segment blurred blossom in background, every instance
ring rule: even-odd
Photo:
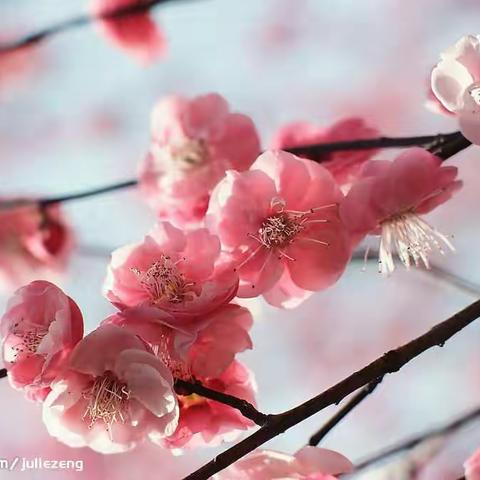
[[[216,91],[228,100],[232,109],[251,116],[266,147],[279,127],[293,121],[307,121],[326,127],[345,116],[359,115],[387,136],[425,135],[456,130],[455,120],[434,114],[425,107],[429,74],[441,51],[467,33],[479,33],[480,3],[466,0],[323,0],[177,0],[155,8],[153,15],[168,41],[166,55],[144,68],[107,42],[95,25],[62,32],[9,62],[0,60],[0,161],[4,172],[0,177],[1,197],[63,194],[134,178],[149,141],[150,112],[157,99],[169,94],[191,96]],[[343,278],[330,290],[315,294],[293,312],[273,308],[260,299],[250,301],[255,321],[252,333],[255,349],[239,357],[257,375],[259,410],[273,413],[288,409],[333,384],[386,351],[418,335],[474,300],[475,294],[462,291],[420,270],[397,270],[391,278],[380,277],[373,262],[362,272],[362,262],[352,262]],[[451,340],[445,348],[428,351],[397,374],[387,377],[376,391],[323,441],[322,446],[339,451],[354,461],[412,433],[426,429],[478,405],[480,394],[479,355],[480,326],[477,322]],[[48,436],[41,420],[40,407],[26,401],[3,380],[0,385],[0,458],[35,457],[84,460],[84,472],[60,471],[0,472],[0,478],[78,478],[127,480],[132,478],[178,480],[210,459],[225,447],[198,449],[179,458],[149,443],[125,454],[102,456],[87,449],[70,449]],[[141,239],[155,219],[133,189],[69,203],[63,207],[76,236],[76,249],[60,285],[81,307],[88,332],[115,310],[100,293],[111,249]],[[480,285],[478,205],[480,201],[478,150],[471,148],[453,158],[465,185],[455,198],[429,217],[439,230],[454,237],[457,254],[434,258],[434,263]],[[1,40],[10,40],[89,10],[88,1],[2,0],[0,7]],[[419,479],[454,480],[462,475],[461,463],[480,445],[480,430],[471,428],[434,452],[432,463],[419,474]],[[331,407],[267,444],[269,448],[295,453],[335,410]],[[384,151],[378,158],[391,158],[396,151]],[[10,290],[0,297],[3,312]]]

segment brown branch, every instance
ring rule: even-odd
[[[7,371],[4,367],[3,369],[0,369],[0,378],[3,378],[7,376]]]
[[[480,316],[480,301],[477,301],[431,329],[424,334],[396,349],[388,352],[362,369],[352,374],[334,386],[304,403],[281,414],[269,416],[264,426],[248,437],[219,455],[214,459],[193,473],[187,476],[184,480],[205,480],[224,469],[266,442],[279,435],[323,409],[331,405],[339,403],[342,399],[356,390],[390,373],[395,372],[422,353],[435,346],[442,346],[445,342]]]
[[[367,468],[372,465],[401,452],[415,448],[416,446],[425,441],[434,437],[438,437],[451,434],[470,422],[480,417],[480,407],[467,413],[440,427],[435,428],[411,437],[381,451],[370,456],[359,462],[355,467],[354,473],[356,473]]]
[[[178,379],[175,379],[175,389],[178,395],[183,395],[196,394],[229,406],[239,411],[245,417],[251,420],[255,423],[260,426],[264,425],[268,421],[268,416],[260,412],[250,403],[242,399],[225,393],[210,389],[198,382],[190,382]]]
[[[312,446],[317,446],[326,435],[337,425],[366,398],[371,394],[382,381],[382,377],[377,379],[364,387],[355,395],[351,399],[347,404],[343,407],[317,432],[310,437],[308,445]]]

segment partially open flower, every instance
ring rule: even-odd
[[[141,63],[145,64],[154,60],[163,54],[166,48],[166,43],[163,34],[157,26],[154,20],[151,16],[148,8],[140,9],[135,8],[147,3],[149,3],[145,0],[92,0],[91,6],[93,15],[98,18],[98,22],[101,29],[105,36],[115,45],[129,54]],[[104,17],[120,10],[128,9],[130,7],[137,10],[129,13],[106,18]]]
[[[62,217],[58,204],[43,208],[39,207],[35,202],[27,200],[0,200],[0,283],[5,287],[17,287],[40,277],[52,279],[64,268],[67,261],[73,245],[72,234]]]
[[[226,176],[217,186],[212,195],[207,216],[207,222],[211,230],[219,236],[223,248],[235,259],[240,279],[239,297],[252,297],[263,294],[270,303],[286,306],[291,295],[297,299],[303,299],[300,290],[312,292],[326,288],[336,282],[343,272],[350,257],[350,243],[347,232],[338,215],[338,205],[344,197],[329,172],[319,164],[281,151],[268,151],[261,155],[247,172],[228,171]]]
[[[445,108],[457,116],[461,130],[464,136],[473,143],[480,144],[480,35],[469,35],[463,37],[441,54],[441,60],[432,71],[431,78],[432,91]]]
[[[211,190],[224,175],[227,169],[247,170],[260,152],[259,138],[252,120],[243,114],[231,113],[225,99],[217,94],[209,94],[191,99],[175,96],[166,97],[157,104],[152,113],[151,128],[152,141],[150,151],[141,166],[140,173],[140,185],[147,199],[160,218],[182,224],[202,220],[207,208]]]
[[[114,325],[103,325],[84,338],[75,348],[70,356],[67,367],[51,386],[52,390],[43,404],[43,419],[50,434],[70,447],[82,447],[87,446],[100,453],[116,453],[128,450],[147,437],[159,438],[170,435],[175,431],[179,414],[177,398],[173,390],[173,378],[167,367],[156,357],[142,340],[126,330]]]
[[[72,349],[83,338],[83,321],[81,313],[75,302],[56,286],[46,281],[35,281],[19,289],[8,303],[7,310],[1,320],[2,355],[3,361],[8,371],[8,377],[13,387],[24,390],[29,398],[36,400],[43,400],[50,390],[50,384],[61,369],[65,360]]]
[[[304,447],[293,456],[288,454],[267,450],[256,450],[213,477],[213,480],[318,480],[336,480],[335,476],[352,472],[353,466],[347,458],[336,452],[318,447]]]
[[[454,250],[450,240],[423,219],[423,215],[450,199],[454,192],[461,188],[462,182],[456,179],[458,168],[451,166],[442,166],[439,158],[420,148],[411,148],[402,153],[393,161],[371,161],[365,164],[359,179],[353,186],[340,206],[340,214],[343,221],[350,231],[354,244],[358,243],[368,234],[380,236],[379,265],[380,273],[391,274],[395,267],[393,256],[396,253],[403,264],[408,268],[413,264],[423,263],[425,267],[429,267],[429,256],[435,249],[441,253],[448,249]]]
[[[203,228],[184,233],[167,222],[163,222],[156,225],[141,243],[125,246],[113,252],[104,287],[105,296],[120,309],[141,305],[151,305],[174,315],[177,320],[201,316],[228,302],[235,296],[238,286],[238,276],[230,265],[221,263],[219,239]]]
[[[322,128],[306,122],[299,122],[286,125],[279,130],[272,142],[272,149],[287,149],[291,147],[304,146],[316,144],[375,138],[380,135],[378,130],[370,126],[361,118],[352,117],[343,119],[326,128]],[[302,156],[321,163],[333,176],[343,189],[348,189],[352,181],[354,181],[362,164],[368,160],[377,153],[379,149],[371,149],[367,150],[347,150],[329,153],[311,154],[306,154]]]

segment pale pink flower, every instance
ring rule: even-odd
[[[469,35],[463,37],[441,54],[441,60],[432,71],[431,80],[432,91],[445,108],[457,116],[461,130],[464,136],[473,143],[480,144],[480,35]]]
[[[71,354],[66,368],[51,385],[52,390],[43,404],[43,419],[50,434],[71,447],[88,447],[100,453],[116,453],[128,450],[147,437],[161,438],[172,434],[177,426],[179,412],[177,398],[173,389],[173,379],[169,370],[151,351],[141,339],[124,329],[114,325],[102,325],[79,342]]]
[[[213,477],[212,480],[336,480],[336,475],[352,472],[353,466],[349,460],[339,453],[321,448],[306,446],[293,455],[267,450],[256,450]]]
[[[193,230],[185,233],[165,221],[156,225],[141,243],[125,246],[113,252],[104,287],[105,296],[120,309],[142,305],[154,306],[175,316],[177,320],[201,316],[228,302],[235,296],[238,286],[238,277],[231,265],[220,259],[220,243],[217,237],[204,229]]]
[[[132,7],[146,3],[145,0],[92,0],[91,6],[93,15],[97,17],[100,28],[106,38],[119,48],[123,50],[141,63],[146,64],[156,59],[164,53],[166,48],[166,42],[163,34],[157,26],[148,9],[125,15],[114,18],[101,18],[102,16],[128,7]]]
[[[178,427],[173,435],[165,438],[151,439],[162,446],[176,450],[188,449],[206,445],[217,445],[221,443],[234,440],[245,430],[253,426],[253,422],[245,417],[237,410],[227,405],[193,394],[178,396],[180,407],[180,417]],[[245,400],[255,405],[254,393],[257,388],[252,374],[239,361],[234,361],[219,377],[199,378],[202,384],[211,389],[229,394]]]
[[[0,281],[4,287],[17,287],[40,277],[52,279],[64,268],[72,250],[73,242],[73,236],[70,229],[65,223],[58,205],[53,205],[41,209],[35,202],[27,200],[12,200],[0,199]]]
[[[259,138],[252,120],[244,114],[231,113],[225,99],[217,94],[210,94],[190,99],[178,96],[169,96],[160,101],[153,110],[151,122],[152,141],[150,150],[140,168],[140,185],[148,201],[160,217],[181,224],[202,220],[207,208],[211,190],[224,175],[227,169],[247,170],[260,152]]]
[[[466,480],[480,480],[480,448],[473,453],[473,455],[464,463],[465,472],[465,476]]]
[[[352,187],[340,207],[341,218],[350,231],[354,243],[361,241],[367,234],[380,236],[379,263],[379,271],[389,275],[394,269],[393,253],[396,253],[403,264],[409,269],[412,262],[417,266],[421,261],[428,269],[429,263],[428,258],[432,251],[437,250],[443,253],[445,248],[454,250],[450,240],[423,219],[423,215],[450,199],[454,192],[461,188],[462,182],[456,179],[458,168],[451,166],[442,166],[440,159],[422,148],[411,148],[402,153],[393,161],[371,161],[365,164],[359,179]]]
[[[350,243],[347,232],[338,215],[338,204],[343,199],[343,195],[330,173],[318,163],[280,151],[268,151],[261,155],[247,172],[228,171],[226,176],[213,191],[207,215],[207,222],[212,231],[219,236],[223,248],[235,259],[240,279],[239,297],[250,297],[265,294],[268,301],[287,307],[289,298],[301,299],[300,290],[317,291],[334,284],[341,275],[350,257]]]
[[[376,138],[380,136],[380,131],[368,125],[366,121],[359,117],[344,118],[325,129],[306,122],[299,122],[286,125],[279,130],[272,141],[272,149],[287,149],[293,147],[324,143],[340,142],[363,139]],[[362,164],[368,160],[377,153],[379,149],[370,149],[368,150],[349,150],[311,155],[304,155],[305,157],[322,164],[333,176],[338,183],[347,188],[352,181],[354,181]]]
[[[38,280],[17,290],[9,302],[6,311],[1,320],[2,358],[8,373],[8,377],[13,387],[24,390],[29,398],[42,401],[50,390],[50,384],[63,366],[65,359],[73,348],[83,338],[83,320],[81,312],[75,302],[56,286],[46,281]]]

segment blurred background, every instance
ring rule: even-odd
[[[432,113],[424,107],[429,74],[441,51],[466,33],[479,33],[480,3],[473,0],[242,0],[176,0],[156,8],[153,14],[169,40],[167,56],[144,69],[110,43],[91,25],[61,33],[31,50],[18,69],[0,68],[0,195],[21,194],[49,195],[68,193],[132,178],[149,142],[149,114],[156,100],[171,92],[190,96],[215,91],[226,97],[233,109],[253,117],[266,148],[275,130],[289,121],[306,120],[326,126],[345,116],[360,115],[387,135],[402,136],[455,131],[455,120]],[[380,276],[373,262],[363,273],[361,262],[352,263],[337,286],[315,295],[294,311],[280,311],[258,300],[252,301],[254,350],[239,357],[254,371],[257,379],[259,409],[271,413],[286,410],[328,387],[386,351],[418,335],[480,296],[479,149],[471,148],[448,161],[458,167],[465,186],[456,197],[428,217],[441,232],[453,235],[458,253],[433,259],[436,264],[479,286],[467,292],[423,271],[398,270],[388,280]],[[448,420],[480,404],[480,323],[464,330],[442,348],[429,351],[395,374],[387,377],[376,391],[323,441],[322,445],[340,451],[354,461],[397,440]],[[85,472],[0,472],[0,479],[30,478],[37,479],[60,478],[178,480],[225,448],[205,448],[177,457],[148,444],[124,455],[102,456],[85,449],[69,449],[48,436],[42,424],[40,407],[28,402],[4,380],[0,384],[0,459],[18,456],[85,460]],[[64,208],[75,231],[78,247],[60,286],[80,304],[89,332],[114,309],[99,292],[111,249],[142,238],[155,219],[133,189],[69,203]],[[6,41],[88,11],[87,0],[0,0],[0,40]],[[440,449],[418,478],[437,480],[456,479],[462,475],[461,462],[480,445],[480,428],[474,426]],[[295,452],[336,409],[331,407],[267,444],[269,448]],[[383,471],[366,473],[363,478],[405,479]],[[0,306],[3,310],[11,291],[1,293]],[[381,156],[389,158],[396,152],[390,151]]]

